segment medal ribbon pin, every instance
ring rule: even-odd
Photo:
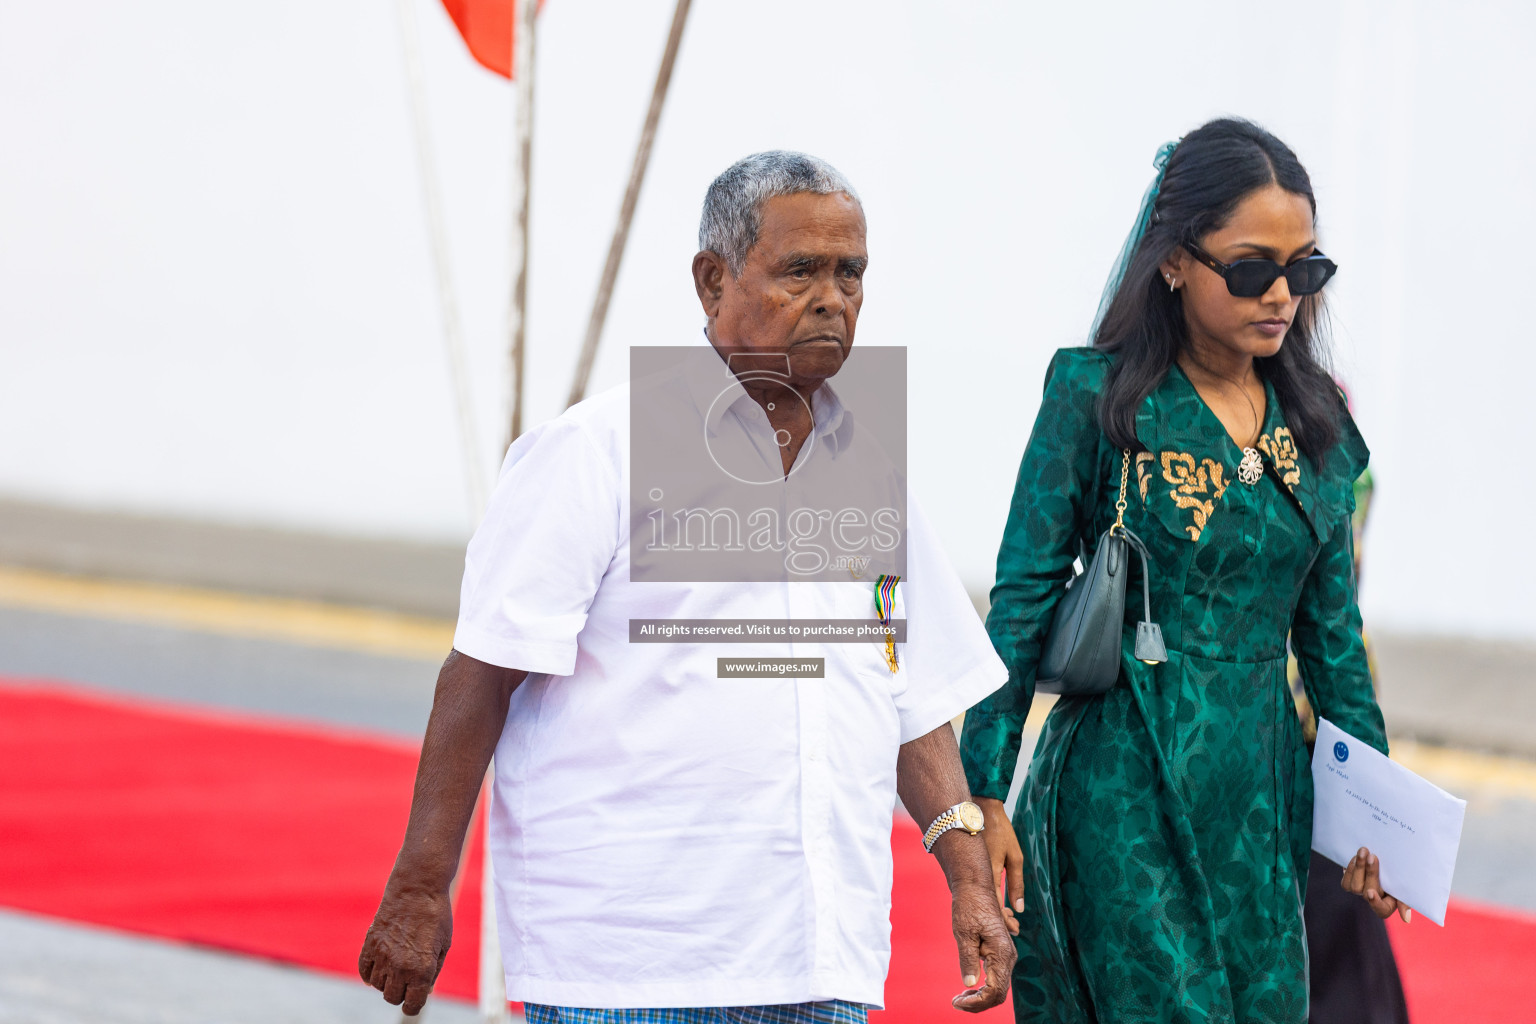
[[[884,574],[877,576],[874,589],[874,598],[877,617],[885,629],[885,659],[891,672],[896,673],[899,668],[897,660],[894,638],[894,629],[891,624],[895,593],[900,576]]]

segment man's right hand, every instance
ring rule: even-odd
[[[404,1014],[412,1016],[421,1012],[452,942],[452,910],[448,892],[432,893],[398,884],[392,877],[363,944],[359,959],[359,974],[365,982],[381,991],[386,1002],[402,1006]]]
[[[382,991],[386,1002],[402,1006],[407,1016],[419,1013],[432,989],[452,939],[451,886],[485,773],[506,721],[511,693],[526,677],[525,671],[496,667],[453,650],[441,669],[420,757],[405,838],[359,957],[359,972],[364,981]]]
[[[974,801],[983,811],[985,822],[984,831],[998,903],[1010,933],[1016,936],[1019,932],[1019,923],[1015,915],[1024,911],[1023,882],[1023,854],[1003,801],[975,796]]]

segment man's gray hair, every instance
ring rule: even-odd
[[[756,243],[761,224],[761,206],[770,198],[803,193],[826,194],[847,193],[858,203],[860,198],[845,177],[828,163],[810,155],[793,151],[775,150],[751,155],[736,162],[713,181],[705,195],[699,231],[699,248],[715,253],[724,259],[733,276],[739,277],[745,266],[748,251]]]

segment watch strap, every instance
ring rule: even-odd
[[[924,834],[923,839],[925,851],[931,852],[933,845],[941,835],[953,828],[964,827],[959,808],[966,802],[962,801],[940,814],[930,825]]]

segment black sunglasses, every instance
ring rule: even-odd
[[[1336,264],[1319,252],[1284,266],[1273,260],[1259,258],[1241,259],[1228,264],[1217,259],[1194,243],[1187,242],[1183,245],[1197,260],[1224,278],[1229,294],[1236,297],[1256,298],[1264,295],[1278,278],[1285,277],[1291,295],[1304,296],[1318,293],[1338,269]]]

